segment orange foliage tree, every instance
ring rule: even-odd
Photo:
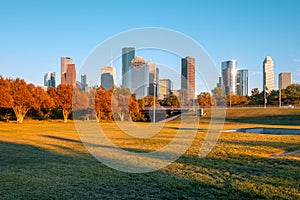
[[[202,92],[198,95],[197,96],[198,105],[203,108],[204,107],[211,107],[212,105],[212,97],[210,93],[208,92]]]
[[[15,114],[17,118],[17,123],[22,123],[25,116],[28,111],[32,108],[36,108],[39,106],[37,102],[34,97],[35,87],[33,84],[28,84],[23,80],[18,78],[14,80],[11,80],[11,84],[10,93],[13,99],[13,105],[12,107]]]
[[[48,116],[50,112],[51,109],[55,108],[55,104],[53,98],[51,98],[51,96],[40,87],[36,87],[34,90],[33,94],[33,98],[34,98],[36,102],[35,105],[36,111],[37,109],[40,113],[43,109],[43,111],[46,111],[46,116]]]
[[[13,99],[10,93],[11,84],[9,80],[5,79],[4,78],[0,76],[0,108],[12,108],[13,104]]]
[[[72,97],[73,87],[72,85],[68,85],[60,84],[57,88],[57,106],[62,109],[62,111],[65,124],[66,123],[70,114],[72,111]]]
[[[106,119],[111,120],[112,118],[112,110],[111,103],[112,93],[109,89],[109,91],[107,91],[103,88],[100,88],[96,90],[95,95],[95,106],[96,116],[97,122],[99,122],[103,119],[108,120]]]

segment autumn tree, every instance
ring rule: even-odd
[[[107,91],[103,88],[100,88],[96,90],[95,95],[95,106],[96,116],[97,122],[99,122],[103,119],[107,120],[107,119],[111,120],[112,118],[112,109],[111,105],[112,97],[112,93],[111,91]]]
[[[225,104],[226,99],[224,91],[222,88],[214,88],[212,91],[212,95],[217,106],[224,106]]]
[[[226,105],[229,106],[236,106],[240,104],[240,97],[238,95],[234,94],[229,94],[227,95],[226,96]]]
[[[130,116],[133,121],[140,121],[144,119],[144,115],[143,117],[139,111],[139,105],[134,95],[132,95],[129,101],[129,108]]]
[[[145,109],[145,102],[143,98],[137,100],[140,112],[141,111]]]
[[[249,96],[239,96],[239,105],[248,105],[249,102],[248,97]]]
[[[210,93],[208,92],[202,92],[198,95],[197,96],[197,101],[199,106],[202,107],[211,107],[212,105],[212,97]]]
[[[12,107],[14,112],[17,119],[17,123],[23,123],[23,120],[27,112],[32,108],[36,108],[39,106],[37,102],[34,97],[35,90],[35,86],[32,84],[28,84],[23,80],[18,78],[14,80],[11,80],[10,94],[13,100],[13,105]]]
[[[33,94],[32,92],[33,97],[35,100],[35,109],[38,113],[42,113],[43,116],[45,111],[46,114],[45,115],[46,117],[49,116],[51,109],[55,108],[55,103],[53,99],[49,94],[49,93],[45,91],[40,87],[35,87]]]
[[[57,104],[60,109],[62,109],[62,111],[65,124],[66,123],[69,116],[72,111],[72,95],[73,87],[72,85],[68,85],[60,84],[57,88]]]
[[[4,78],[0,76],[0,108],[12,108],[13,106],[13,99],[10,93],[11,88],[11,84],[10,80]]]
[[[150,107],[154,106],[154,99],[155,99],[155,101],[156,105],[160,105],[158,101],[158,98],[154,98],[155,97],[153,96],[147,95],[149,96],[146,96],[144,97],[145,107]]]
[[[4,119],[6,119],[7,122],[11,113],[12,113],[10,109],[11,108],[13,107],[13,99],[11,95],[10,94],[10,90],[11,84],[9,80],[4,78],[0,76],[0,101],[1,115],[3,115]]]

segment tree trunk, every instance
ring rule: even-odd
[[[17,123],[23,123],[23,120],[26,114],[29,109],[30,108],[19,106],[13,108],[15,114],[17,118]]]
[[[64,123],[67,123],[68,117],[70,113],[68,110],[63,110]]]
[[[121,121],[124,121],[124,117],[125,115],[123,111],[121,111],[121,113],[119,115]]]
[[[100,122],[101,118],[101,111],[97,111],[96,113],[96,117],[98,124]]]

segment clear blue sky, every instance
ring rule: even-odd
[[[79,69],[82,62],[95,47],[109,37],[123,31],[130,29],[146,27],[161,27],[175,30],[184,33],[192,38],[205,48],[219,69],[221,61],[232,59],[238,60],[238,69],[244,68],[249,69],[250,89],[255,87],[262,88],[262,62],[265,56],[270,55],[275,63],[275,74],[276,86],[278,73],[286,71],[293,71],[293,81],[300,84],[300,1],[296,0],[226,0],[164,1],[160,0],[142,1],[113,1],[81,1],[67,0],[63,1],[53,0],[49,1],[27,0],[1,0],[0,5],[0,74],[6,77],[19,77],[38,85],[43,85],[43,73],[49,71],[55,71],[60,74],[60,56],[71,56]]]

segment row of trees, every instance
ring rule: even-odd
[[[240,96],[233,94],[229,94],[225,96],[225,94],[222,88],[216,88],[212,90],[212,95],[207,92],[201,92],[197,97],[197,102],[200,107],[209,107],[214,105],[221,106],[227,105],[228,106],[232,106],[249,105],[253,106],[264,105],[264,100],[266,95],[267,103],[269,105],[279,105],[280,100],[282,105],[300,105],[300,84],[293,84],[282,90],[274,90],[269,93],[264,94],[263,90],[260,92],[258,88],[254,88],[251,92],[251,96]]]
[[[135,95],[130,93],[129,89],[123,88],[113,88],[107,91],[103,88],[95,88],[88,92],[84,92],[72,87],[71,85],[59,85],[56,89],[52,87],[47,91],[28,83],[21,79],[6,79],[0,76],[0,118],[7,120],[15,117],[18,123],[22,123],[25,116],[28,115],[32,117],[45,119],[49,118],[52,119],[63,118],[66,123],[68,118],[83,119],[87,119],[94,118],[98,121],[105,120],[116,120],[123,121],[127,120],[144,121],[147,119],[143,112],[145,108],[153,106],[155,102],[157,108],[162,107],[177,107],[189,105],[184,99],[184,91],[179,91],[179,97],[172,94],[162,100],[157,99],[152,96],[147,96],[141,99],[136,99]],[[220,106],[229,105],[235,106],[242,105],[264,105],[264,92],[261,92],[256,88],[252,90],[251,96],[224,95],[224,91],[220,88],[216,88],[212,90],[212,95],[207,92],[201,92],[197,97],[197,102],[200,107]],[[281,101],[283,105],[300,105],[300,84],[294,84],[289,86],[285,89],[281,90],[281,95],[279,91],[275,90],[266,95],[267,99],[268,105],[279,105],[279,100],[281,96]]]
[[[121,87],[119,88],[113,88],[108,91],[102,88],[95,88],[88,92],[81,91],[70,85],[59,85],[56,89],[52,87],[47,91],[44,91],[41,87],[37,87],[32,84],[27,83],[21,79],[6,79],[0,76],[0,114],[1,118],[7,120],[12,117],[16,118],[18,123],[22,123],[25,116],[28,115],[33,117],[46,119],[49,118],[54,119],[59,118],[63,118],[66,123],[69,117],[74,117],[77,119],[84,119],[95,118],[99,121],[104,120],[118,120],[123,121],[128,120],[141,121],[145,121],[146,119],[142,112],[146,107],[152,107],[155,101],[157,107],[164,106],[168,106],[179,107],[179,101],[175,95],[171,95],[160,101],[152,96],[147,96],[142,99],[136,99],[135,95],[131,94],[129,90]]]

